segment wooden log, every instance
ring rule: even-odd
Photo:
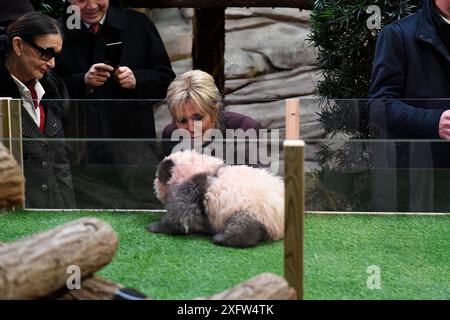
[[[287,7],[311,10],[313,7],[313,0],[122,0],[123,5],[127,7],[158,8],[207,8],[230,7]]]
[[[141,293],[134,289],[125,288],[122,285],[96,275],[94,275],[81,281],[80,289],[74,289],[70,290],[65,287],[42,298],[45,299],[70,300],[120,300],[118,299],[127,300],[150,300],[151,298],[147,297]],[[0,242],[0,247],[6,245],[6,243]]]
[[[118,240],[112,228],[106,223],[94,218],[83,218],[47,231],[5,245],[0,247],[0,299],[30,299],[43,297],[66,286],[69,278],[73,275],[68,272],[68,267],[75,266],[79,268],[81,278],[85,278],[109,263],[112,259],[117,248]]]
[[[147,300],[151,299],[134,289],[125,288],[125,287],[119,284],[101,277],[94,275],[94,276],[84,279],[81,283],[80,289],[73,289],[71,290],[67,289],[60,290],[45,297],[45,299],[72,300]]]
[[[296,289],[298,299],[303,299],[304,251],[304,153],[305,143],[300,140],[284,140],[285,167],[285,231],[284,244],[285,266],[285,277],[290,285]]]
[[[296,293],[294,289],[290,287],[284,278],[271,273],[263,273],[221,293],[216,294],[206,298],[197,298],[201,300],[292,300],[296,298]]]
[[[296,298],[296,294],[294,289],[289,287],[286,280],[284,278],[271,273],[264,273],[225,291],[206,298],[196,298],[196,300],[288,300],[292,300]],[[121,285],[97,276],[94,276],[82,281],[81,289],[77,290],[68,290],[62,293],[60,292],[47,297],[66,300],[115,300],[119,299],[136,300],[151,300],[135,290],[125,288]]]
[[[79,289],[70,289],[64,288],[57,291],[46,296],[45,299],[72,300],[112,300],[117,292],[123,287],[120,285],[111,281],[95,275],[82,280],[81,284]]]
[[[0,142],[0,208],[11,208],[15,206],[23,207],[24,199],[24,178],[20,167],[7,148]]]

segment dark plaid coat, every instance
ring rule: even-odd
[[[66,155],[65,142],[61,140],[64,136],[60,119],[64,111],[64,105],[68,101],[50,99],[68,99],[67,92],[61,80],[50,73],[40,81],[46,92],[43,98],[42,104],[45,110],[46,118],[44,133],[42,134],[33,120],[26,110],[22,108],[23,154],[24,174],[26,180],[25,184],[26,208],[76,208],[69,162]],[[20,98],[20,93],[14,81],[5,67],[0,65],[0,96],[5,97]]]

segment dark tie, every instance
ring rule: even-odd
[[[97,24],[91,24],[89,28],[89,32],[95,35],[97,34],[100,29],[101,25],[100,23],[95,23]]]
[[[39,108],[40,112],[40,124],[39,129],[41,133],[44,133],[45,121],[45,116],[44,109],[42,105],[38,103],[37,93],[34,87],[32,86],[28,87],[28,88],[30,92],[35,109]]]

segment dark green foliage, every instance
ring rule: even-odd
[[[312,29],[310,40],[318,50],[318,65],[322,71],[324,79],[319,85],[319,93],[321,97],[332,99],[366,99],[368,92],[372,63],[378,30],[376,29],[370,30],[366,24],[371,15],[365,11],[371,5],[376,5],[381,9],[382,21],[383,26],[412,13],[418,8],[413,5],[411,0],[400,0],[396,1],[388,0],[317,0],[311,17]]]
[[[321,70],[323,80],[319,82],[318,90],[320,97],[324,98],[320,114],[323,127],[327,133],[335,134],[341,132],[358,139],[370,137],[372,132],[367,120],[367,105],[364,100],[359,102],[338,100],[328,101],[324,99],[366,99],[369,91],[372,62],[374,55],[376,41],[379,30],[367,28],[367,22],[372,14],[366,12],[367,8],[373,4],[380,8],[382,17],[381,26],[385,25],[411,14],[417,10],[417,1],[407,0],[317,0],[311,17],[312,29],[309,39],[318,51],[318,66]]]
[[[54,18],[57,18],[61,16],[64,5],[64,0],[45,0],[41,1],[35,0],[30,0],[31,4],[32,4],[36,11],[39,11],[50,16]]]

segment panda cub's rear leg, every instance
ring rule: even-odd
[[[242,248],[255,246],[260,242],[269,240],[269,235],[264,225],[260,222],[248,214],[238,211],[231,216],[225,223],[224,229],[223,233],[216,234],[213,238],[214,243],[218,245],[233,247],[238,247]]]

